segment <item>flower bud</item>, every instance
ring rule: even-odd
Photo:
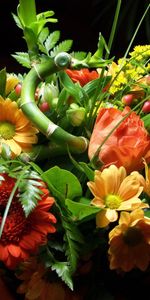
[[[123,104],[128,105],[126,106],[130,106],[133,102],[133,101],[135,98],[134,94],[127,94],[123,96],[121,100]]]
[[[57,98],[58,94],[58,89],[53,83],[49,84],[50,83],[46,84],[44,83],[40,89],[39,95],[40,99],[40,103],[47,102],[51,108],[53,101],[53,99]]]
[[[84,120],[85,118],[85,108],[81,107],[80,108],[77,104],[73,103],[70,106],[70,107],[66,112],[67,117],[69,121],[71,124],[72,125],[76,127],[76,126],[80,126]]]
[[[142,110],[144,113],[150,113],[150,100],[147,100],[143,105]]]

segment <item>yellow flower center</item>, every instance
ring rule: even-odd
[[[105,203],[106,207],[110,208],[111,209],[117,209],[120,205],[122,201],[120,197],[117,195],[116,195],[111,194],[107,195],[105,199]]]
[[[12,124],[8,122],[0,122],[0,138],[2,138],[6,140],[8,140],[12,138],[15,134],[15,126]]]
[[[136,227],[131,227],[127,229],[123,236],[123,239],[124,241],[127,245],[133,247],[131,246],[136,246],[142,242],[144,238],[142,232]]]

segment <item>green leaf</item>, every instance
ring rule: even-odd
[[[109,54],[109,49],[104,38],[100,32],[99,37],[98,44],[98,48],[96,52],[95,53],[92,58],[98,59],[103,57],[103,52],[105,48],[107,54]]]
[[[84,162],[79,162],[79,165],[83,168],[81,169],[85,171],[84,172],[89,180],[92,181],[94,180],[94,171],[88,166],[89,165]]]
[[[38,39],[41,44],[43,44],[47,38],[49,34],[49,30],[48,27],[44,27],[46,28],[43,28],[39,35]]]
[[[80,87],[74,84],[70,78],[65,71],[60,71],[58,75],[61,83],[68,93],[71,95],[77,100],[80,98]]]
[[[64,230],[65,228],[64,241],[64,246],[66,257],[67,255],[69,266],[70,264],[71,273],[74,273],[76,270],[80,254],[82,247],[81,247],[84,243],[83,237],[78,228],[74,223],[69,220],[68,220],[65,218],[62,223]]]
[[[0,71],[0,95],[3,97],[5,97],[6,81],[7,77],[6,71],[6,68],[5,68],[1,70]]]
[[[57,20],[55,19],[49,18],[51,19],[48,19],[37,21],[33,23],[30,25],[30,29],[32,30],[36,37],[37,38],[40,33],[43,29],[46,23],[49,22],[57,22]]]
[[[76,161],[71,154],[68,148],[68,154],[70,159],[72,163],[76,168],[78,170],[81,172],[84,172],[84,169],[80,166],[79,162]]]
[[[73,199],[76,197],[80,197],[82,194],[82,189],[81,185],[76,176],[67,170],[59,168],[59,167],[56,166],[43,173],[42,178],[45,178],[66,198]]]
[[[56,272],[61,279],[66,283],[71,290],[73,290],[73,282],[71,276],[70,269],[67,263],[65,262],[57,262],[59,261],[56,262],[51,265],[51,269],[54,271],[56,271]]]
[[[36,21],[36,11],[35,0],[19,0],[18,13],[19,19],[20,17],[21,22],[23,25],[24,26],[30,26],[30,24]]]
[[[50,56],[53,57],[55,57],[58,53],[63,52],[68,52],[72,46],[73,41],[71,40],[66,40],[64,41],[59,44],[50,52]]]
[[[47,38],[49,34],[49,29],[46,27],[42,29],[38,37],[38,42],[39,48],[43,53],[47,54],[47,52],[45,48],[44,43]]]
[[[66,199],[65,202],[66,205],[69,210],[72,214],[75,219],[79,221],[87,217],[97,213],[100,211],[100,208],[99,208],[95,206],[85,204],[73,201],[69,199]]]
[[[41,176],[43,174],[43,170],[36,164],[34,162],[30,162],[30,164],[36,172],[40,174]]]
[[[45,42],[45,46],[47,51],[47,55],[49,52],[55,45],[58,41],[60,37],[60,31],[54,31],[54,32],[50,34],[47,38]]]
[[[18,28],[19,27],[21,29],[23,29],[22,25],[19,18],[18,17],[18,16],[13,13],[12,14],[13,18]]]
[[[11,151],[10,147],[6,144],[2,143],[1,148],[1,156],[6,160],[10,159],[11,157]]]
[[[44,19],[54,16],[55,12],[51,10],[52,11],[45,11],[41,13],[37,14],[37,19],[38,21],[42,20],[46,20]]]
[[[148,218],[150,218],[150,209],[149,208],[144,210],[144,215]]]
[[[19,185],[19,191],[20,195],[19,200],[25,213],[26,217],[28,217],[28,216],[37,205],[38,202],[41,198],[42,192],[40,188],[38,188],[42,185],[40,181],[41,179],[41,178],[37,172],[29,170],[25,170],[24,173],[24,177],[21,181]]]
[[[106,77],[102,78],[95,79],[89,82],[85,85],[84,84],[83,90],[85,91],[89,98],[91,98],[94,94],[94,93],[98,88],[101,94],[103,88],[108,84],[109,81],[110,83],[111,76],[104,76]]]
[[[76,52],[72,52],[71,55],[72,57],[78,60],[84,60],[86,56],[86,52],[80,51]]]
[[[145,115],[142,119],[144,123],[144,127],[146,128],[149,133],[150,133],[150,114],[146,114],[148,115]]]
[[[24,36],[27,44],[29,48],[28,50],[33,49],[35,48],[37,52],[37,34],[36,29],[31,28],[31,26],[29,27],[24,27]],[[29,52],[30,54],[30,51]]]
[[[64,116],[64,110],[65,112],[68,105],[66,105],[68,97],[68,94],[65,88],[62,88],[58,96],[58,101],[56,110],[57,110],[58,115],[60,115]]]
[[[4,159],[2,158],[0,158],[0,173],[5,173],[6,172],[7,174],[7,166],[5,166],[3,162],[4,162]]]
[[[51,268],[51,270],[56,272],[57,274],[61,279],[61,280],[65,282],[72,291],[73,289],[73,284],[71,271],[68,262],[58,261],[55,257],[51,250],[51,249],[55,249],[57,253],[57,250],[63,252],[63,250],[60,244],[58,244],[56,240],[53,245],[53,241],[48,241],[48,244],[46,245],[50,246],[50,248],[48,247],[46,248],[46,252],[44,251],[41,257],[41,261],[42,259],[44,263],[46,268]],[[41,248],[42,250],[42,247]]]
[[[29,54],[24,52],[16,52],[16,54],[12,54],[12,58],[13,56],[22,66],[30,69],[31,67],[30,63]]]

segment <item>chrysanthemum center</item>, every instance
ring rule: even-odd
[[[105,204],[107,208],[113,209],[117,209],[120,205],[122,201],[120,197],[117,195],[110,194],[106,196],[105,200]]]
[[[133,247],[131,246],[136,246],[142,242],[143,240],[143,235],[141,231],[140,232],[139,228],[135,227],[131,227],[127,229],[123,236],[124,241],[127,245]]]
[[[15,126],[9,122],[0,122],[0,137],[4,138],[5,140],[9,139],[8,140],[12,138],[15,134]]]

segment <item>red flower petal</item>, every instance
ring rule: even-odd
[[[12,244],[8,245],[8,250],[11,255],[17,258],[18,257],[21,255],[21,251],[20,247]]]

